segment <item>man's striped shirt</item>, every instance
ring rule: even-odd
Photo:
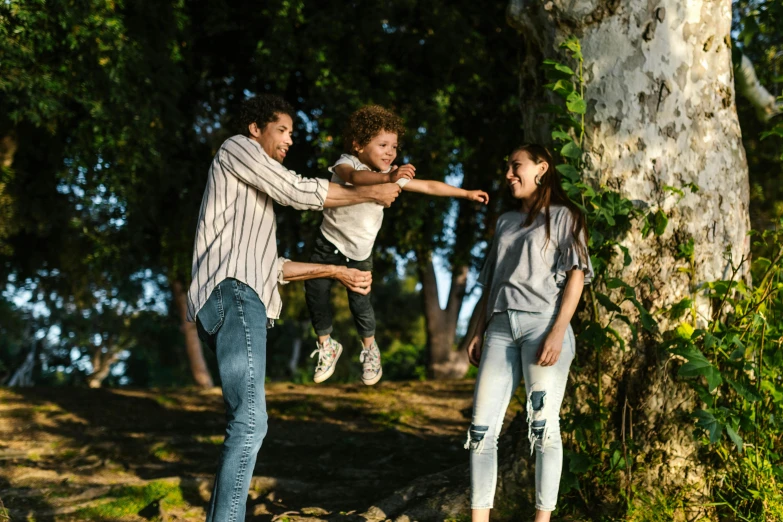
[[[256,292],[266,308],[267,316],[270,320],[279,318],[282,304],[277,285],[282,283],[282,265],[286,260],[277,257],[276,224],[273,202],[298,209],[322,210],[328,191],[328,183],[325,179],[305,178],[288,169],[267,154],[258,142],[238,134],[225,141],[216,154],[210,167],[206,186],[201,205],[194,247],[191,283],[188,294],[188,320],[193,321],[215,287],[226,278],[234,278],[246,284]]]

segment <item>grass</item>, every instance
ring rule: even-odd
[[[179,484],[169,481],[156,481],[143,486],[124,486],[113,489],[108,495],[113,501],[97,506],[84,509],[77,512],[80,520],[116,520],[124,516],[135,515],[154,503],[159,501],[159,508],[162,513],[169,509],[186,505]]]
[[[222,445],[225,437],[224,435],[211,435],[213,436],[196,435],[194,438],[195,441],[204,444],[208,444],[218,446]]]
[[[161,461],[166,462],[179,462],[181,459],[180,455],[170,446],[166,442],[161,442],[153,445],[150,451],[151,455]]]
[[[400,423],[405,423],[421,413],[414,408],[408,407],[397,410],[383,410],[370,413],[368,417],[372,423],[387,429],[400,430]]]
[[[179,406],[179,401],[173,398],[163,395],[159,395],[155,397],[155,401],[160,405],[164,407],[175,407]]]

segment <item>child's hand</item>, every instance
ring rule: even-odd
[[[409,180],[415,178],[415,167],[410,164],[406,164],[399,167],[394,166],[389,174],[390,183],[395,183],[399,180],[404,178]]]
[[[477,202],[482,203],[486,205],[489,201],[489,197],[487,193],[483,191],[479,190],[468,191],[466,199]]]

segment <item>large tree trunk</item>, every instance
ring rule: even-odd
[[[187,297],[183,286],[181,282],[177,280],[172,280],[171,283],[174,304],[177,310],[178,317],[180,321],[180,329],[184,337],[186,350],[192,374],[195,381],[198,386],[204,388],[210,388],[214,386],[214,383],[204,358],[202,346],[200,341],[195,323],[187,321]]]
[[[736,109],[731,57],[731,1],[627,0],[512,1],[508,16],[528,40],[532,52],[543,58],[558,56],[557,44],[573,34],[580,39],[585,60],[587,114],[585,147],[588,179],[616,190],[642,208],[660,208],[669,216],[669,225],[662,237],[643,237],[637,228],[622,240],[634,260],[620,275],[637,289],[644,304],[655,312],[687,297],[699,283],[726,278],[731,266],[726,251],[735,264],[749,252],[748,171]],[[695,400],[689,389],[674,382],[659,352],[658,341],[650,336],[626,352],[606,353],[600,362],[601,375],[574,375],[574,379],[604,383],[604,403],[614,411],[611,437],[620,438],[626,403],[634,409],[634,428],[644,461],[649,464],[633,477],[640,484],[665,490],[687,486],[702,489],[704,472],[697,458],[697,445],[690,424],[676,414],[693,408]],[[696,280],[678,270],[677,247],[691,238],[695,241]],[[695,194],[687,190],[682,200],[666,190],[666,185],[680,188],[692,183],[700,189]],[[526,131],[537,140],[551,142],[548,136],[535,135],[541,127],[532,119],[525,122]],[[709,303],[699,302],[701,317],[709,317]],[[536,74],[538,69],[525,69],[520,74]]]
[[[541,61],[548,58],[563,60],[557,45],[573,34],[580,39],[585,60],[587,116],[585,145],[588,180],[613,188],[642,208],[659,207],[669,216],[669,226],[662,236],[643,237],[637,227],[621,242],[629,249],[634,261],[619,275],[636,288],[642,302],[655,312],[689,296],[701,282],[727,278],[731,264],[726,251],[736,265],[749,251],[748,172],[736,110],[730,48],[731,0],[513,0],[508,10],[509,22],[520,30],[529,50],[520,73],[526,141],[551,142],[547,123],[551,116],[539,111],[549,100],[542,88]],[[619,440],[632,427],[639,466],[630,477],[638,491],[673,493],[707,493],[704,468],[698,460],[698,446],[686,413],[698,405],[691,391],[678,382],[660,352],[659,337],[647,334],[625,351],[604,352],[599,364],[590,363],[591,346],[579,346],[583,371],[571,375],[573,391],[578,383],[603,383],[603,402],[613,413],[606,425],[606,441]],[[398,491],[397,504],[382,510],[387,517],[410,513],[420,520],[436,520],[469,512],[464,481],[444,487],[436,480],[424,481],[417,492]],[[515,505],[520,495],[528,496],[532,486],[528,444],[512,434],[503,438],[496,503]],[[693,280],[677,270],[676,247],[692,238],[695,243],[696,276]],[[696,194],[686,190],[682,200],[666,191],[665,185],[681,188],[691,182],[700,188]],[[709,303],[697,302],[702,317],[710,317]],[[574,393],[570,407],[583,409],[582,398]],[[508,430],[525,429],[520,418]],[[613,324],[630,339],[629,329]],[[670,328],[661,315],[660,329]]]
[[[466,352],[454,350],[457,324],[462,303],[465,294],[469,269],[466,265],[454,267],[446,308],[442,309],[439,302],[436,276],[431,251],[421,251],[417,253],[419,274],[422,287],[422,295],[428,343],[428,371],[431,377],[436,379],[459,378],[464,376],[468,368],[468,362]]]

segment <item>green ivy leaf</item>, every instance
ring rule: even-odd
[[[579,173],[576,168],[569,164],[563,164],[556,165],[556,170],[564,177],[571,181],[572,183],[576,183],[580,179]]]
[[[610,326],[605,326],[606,330],[614,337],[620,346],[621,351],[625,351],[626,347],[626,343],[625,341],[619,333],[615,329]]]
[[[618,305],[611,300],[608,296],[604,294],[599,292],[595,292],[596,298],[600,304],[610,312],[621,312],[622,310]]]
[[[573,92],[567,96],[566,105],[569,111],[578,114],[585,114],[587,106],[585,101],[577,92]]]
[[[567,98],[570,94],[574,92],[574,87],[572,82],[568,80],[564,79],[559,79],[553,83],[549,83],[544,86],[545,88],[554,92],[563,97],[563,98]]]
[[[721,384],[722,380],[721,374],[717,368],[713,366],[700,350],[691,344],[689,347],[672,350],[672,353],[684,357],[688,362],[682,365],[678,371],[678,375],[686,378],[702,376],[706,378],[710,393]]]
[[[568,141],[563,147],[560,152],[563,157],[571,159],[578,159],[582,157],[583,152],[580,147],[572,141]]]
[[[710,436],[710,442],[715,443],[719,441],[721,436],[723,427],[714,416],[712,412],[708,410],[698,410],[693,413],[693,416],[697,418],[696,426],[704,429],[708,431]]]
[[[657,236],[661,236],[665,231],[668,224],[668,218],[663,211],[659,209],[655,213],[653,217],[653,231]]]
[[[636,298],[629,295],[628,289],[626,289],[626,295],[629,301],[633,303],[640,315],[640,319],[642,323],[643,328],[649,332],[654,333],[657,327],[657,323],[650,313]]]
[[[730,426],[726,424],[726,431],[730,438],[735,444],[740,452],[744,451],[743,450],[743,440],[734,429]]]
[[[558,63],[554,63],[554,67],[556,70],[569,75],[573,75],[575,74],[573,70],[571,68],[564,64]]]
[[[726,380],[731,386],[741,397],[750,402],[756,402],[761,400],[762,398],[754,389],[743,382],[733,380],[727,377]]]
[[[680,318],[686,312],[691,308],[692,304],[692,300],[689,298],[685,298],[680,301],[672,306],[669,310],[669,314],[671,318],[675,320]]]
[[[679,337],[686,339],[691,339],[693,335],[694,330],[693,326],[688,323],[684,322],[677,327],[676,332]]]
[[[622,245],[616,245],[619,247],[623,254],[623,267],[626,267],[630,265],[632,261],[629,250],[628,248]]]
[[[594,465],[593,459],[586,454],[582,453],[575,453],[570,455],[569,462],[569,469],[572,473],[577,474],[582,474],[590,470]]]
[[[678,257],[682,259],[690,259],[694,254],[694,238],[690,238],[686,243],[682,243],[678,245]]]

